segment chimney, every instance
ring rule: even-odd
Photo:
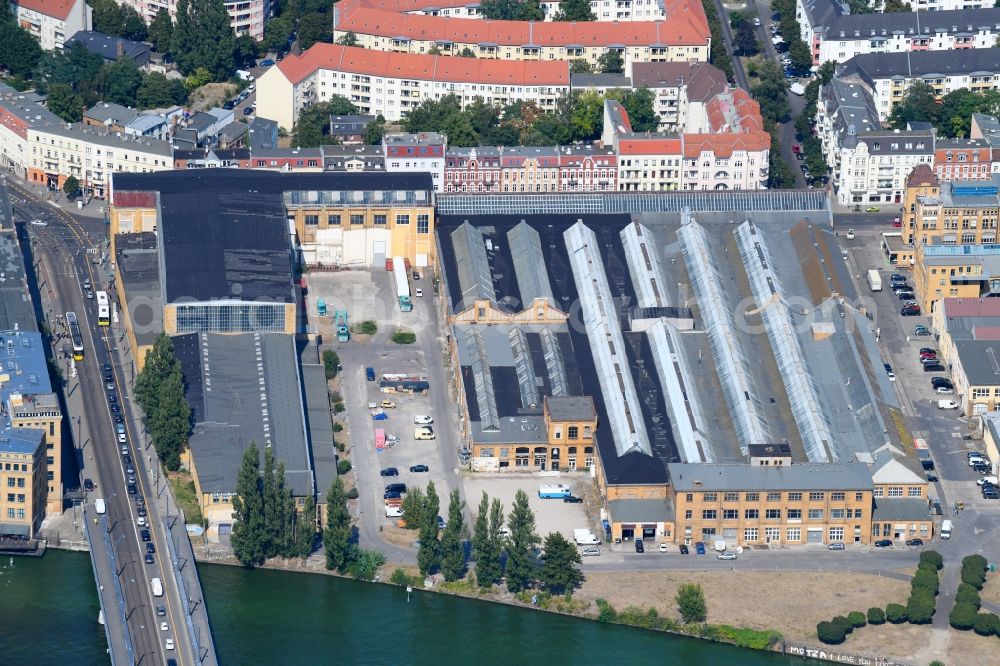
[[[119,59],[124,56],[125,51],[124,46],[123,40],[119,39],[116,44],[116,59]]]

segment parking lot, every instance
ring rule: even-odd
[[[849,251],[848,263],[856,277],[859,294],[869,302],[868,307],[880,334],[879,342],[885,362],[889,363],[896,377],[895,386],[911,436],[927,440],[935,465],[930,477],[939,479],[930,485],[929,493],[933,498],[945,498],[945,514],[953,514],[955,502],[964,502],[966,506],[1000,507],[1000,503],[983,498],[976,481],[979,477],[968,465],[967,452],[982,449],[982,441],[975,427],[974,419],[965,419],[959,409],[939,409],[939,400],[951,400],[960,403],[962,399],[953,394],[939,394],[931,383],[934,377],[951,377],[947,363],[944,371],[925,372],[920,357],[921,348],[938,348],[936,335],[916,335],[916,326],[931,327],[930,317],[922,312],[920,316],[901,316],[902,303],[891,287],[890,277],[894,272],[905,275],[909,284],[913,285],[912,271],[899,269],[888,265],[879,248],[882,231],[891,231],[891,225],[858,228],[855,239],[846,240],[846,223],[840,231],[842,245]],[[872,292],[866,280],[866,272],[871,269],[880,270],[884,288],[879,292]],[[962,435],[973,435],[966,441]]]
[[[557,477],[547,477],[536,475],[511,475],[495,476],[485,475],[467,476],[464,480],[466,496],[474,516],[484,491],[493,499],[499,499],[503,505],[505,518],[509,512],[517,491],[522,490],[528,495],[530,508],[535,514],[536,532],[543,540],[548,533],[559,532],[568,540],[573,541],[573,529],[588,528],[601,538],[600,523],[592,481],[586,473],[569,474],[564,472]],[[570,486],[573,495],[584,499],[584,503],[568,503],[558,499],[541,499],[538,495],[539,485],[559,483]]]
[[[432,315],[430,295],[415,299],[413,312],[402,313],[399,309],[391,274],[380,270],[365,271],[314,272],[307,275],[307,309],[310,329],[322,337],[323,348],[336,350],[341,362],[340,393],[345,405],[346,425],[338,440],[347,442],[359,493],[356,509],[362,547],[373,547],[380,538],[380,531],[397,519],[385,517],[383,489],[389,483],[405,483],[408,489],[434,482],[441,505],[441,515],[447,517],[448,495],[452,489],[461,487],[457,473],[457,407],[449,394],[441,350],[443,344],[438,325]],[[426,394],[386,393],[380,392],[378,380],[385,374],[426,377],[431,389]],[[434,440],[414,440],[414,418],[417,414],[433,417]],[[350,328],[355,328],[349,342],[336,342],[335,318],[338,310],[346,311]],[[399,326],[416,335],[416,343],[400,346],[389,339]],[[375,428],[384,429],[387,437],[396,436],[399,442],[378,451],[375,445]],[[396,406],[382,409],[385,420],[373,420],[369,403],[379,405],[384,400],[392,401]],[[358,333],[355,327],[365,320],[375,321],[379,331],[371,336]],[[398,477],[380,477],[380,470],[393,466],[400,472]],[[317,307],[320,298],[326,303],[327,316],[318,316]],[[429,472],[409,472],[413,465],[427,465]],[[392,553],[401,561],[407,561],[411,552]],[[373,368],[376,380],[366,379],[366,368]]]

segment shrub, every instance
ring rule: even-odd
[[[937,567],[933,563],[927,562],[919,562],[917,567],[918,571],[926,571],[934,573],[938,571]]]
[[[360,323],[359,329],[362,334],[371,335],[376,335],[378,328],[376,322],[371,320],[366,320]]]
[[[876,607],[868,608],[867,615],[867,623],[873,625],[880,625],[885,623],[885,613],[883,609]]]
[[[347,491],[345,495],[347,499],[358,499],[359,495],[359,490],[355,487]]]
[[[352,468],[352,463],[348,460],[340,460],[337,465],[338,473],[342,475],[348,473]]]
[[[337,433],[342,431],[343,430],[343,426],[340,422],[335,422],[332,427],[333,431],[333,432]]]
[[[975,554],[964,557],[962,561],[962,568],[968,568],[985,572],[988,562],[984,556],[978,554]]]
[[[412,344],[415,342],[416,338],[415,334],[411,332],[397,331],[391,338],[392,342],[399,344]]]
[[[865,614],[859,611],[851,611],[847,616],[847,620],[851,623],[854,628],[859,628],[864,627],[867,623]]]
[[[344,412],[345,408],[345,406],[343,402],[337,402],[333,404],[333,409],[335,413],[340,413]]]
[[[843,643],[846,637],[846,633],[841,625],[834,622],[824,621],[817,624],[817,636],[820,641],[824,643],[834,645]]]
[[[965,582],[959,584],[957,591],[955,601],[957,605],[963,603],[973,605],[977,610],[981,607],[981,602],[979,593],[975,587]]]
[[[927,624],[931,622],[934,612],[934,608],[933,597],[929,601],[926,595],[914,595],[910,597],[906,610],[907,616],[911,624]]]
[[[887,604],[885,615],[887,621],[894,624],[899,624],[907,621],[906,609],[903,605],[896,603]]]
[[[846,617],[842,616],[836,616],[832,619],[832,623],[843,627],[845,634],[849,634],[853,632],[854,628],[850,621]]]
[[[405,571],[400,568],[396,568],[391,575],[390,582],[400,586],[409,586],[413,582],[411,578]]]
[[[977,618],[977,609],[973,606],[969,604],[961,604],[957,603],[949,615],[949,622],[952,627],[961,630],[967,630],[972,628]]]
[[[675,599],[679,612],[684,623],[701,622],[705,622],[707,615],[707,609],[704,594],[700,585],[696,584],[682,584],[678,589]]]
[[[973,627],[975,633],[985,636],[996,635],[1000,635],[1000,617],[992,613],[977,613]]]
[[[961,574],[961,581],[972,586],[977,590],[981,590],[985,582],[985,572],[963,567]]]
[[[932,595],[936,595],[939,590],[939,581],[937,571],[918,570],[912,579],[911,584],[914,591],[922,588],[928,590]]]
[[[322,353],[322,360],[326,377],[328,380],[332,379],[336,376],[340,362],[339,357],[335,351],[327,350]]]
[[[933,565],[939,571],[943,566],[943,557],[937,551],[929,550],[927,551],[922,551],[919,560],[921,564],[927,563]]]
[[[617,614],[611,605],[607,601],[602,598],[595,599],[595,603],[598,608],[598,614],[597,621],[604,623],[611,623],[615,622],[617,618]]]

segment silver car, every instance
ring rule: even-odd
[[[600,556],[601,553],[599,548],[595,546],[589,546],[581,549],[581,556]]]

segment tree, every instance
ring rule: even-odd
[[[906,609],[907,617],[911,624],[930,624],[934,613],[934,599],[925,595],[914,594],[909,598]]]
[[[60,83],[49,86],[46,105],[53,114],[68,122],[80,122],[84,108],[84,101],[79,95],[75,94],[69,85]]]
[[[147,36],[147,28],[145,22],[135,9],[127,5],[119,5],[113,0],[89,0],[92,10],[92,22],[94,30],[105,34],[123,37],[130,40],[141,41],[145,40]]]
[[[981,605],[981,600],[979,592],[975,587],[967,583],[962,582],[958,586],[955,598],[955,603],[963,603],[973,605],[978,610]]]
[[[584,578],[583,573],[575,566],[581,563],[581,557],[575,545],[568,541],[560,532],[552,532],[544,540],[544,558],[539,577],[546,590],[553,594],[569,594],[582,583]]]
[[[867,615],[867,623],[873,625],[880,625],[885,623],[885,612],[880,608],[876,607],[868,608]]]
[[[975,633],[985,636],[1000,635],[1000,617],[992,613],[977,613],[973,626]]]
[[[847,620],[852,624],[854,628],[859,628],[863,627],[867,624],[866,619],[866,615],[859,611],[853,611],[847,614]]]
[[[889,117],[888,122],[891,126],[900,129],[905,129],[908,122],[921,121],[937,123],[939,119],[939,108],[934,90],[930,85],[923,82],[916,82],[910,86],[902,100],[895,105]]]
[[[43,52],[38,43],[29,33],[12,21],[0,22],[0,69],[5,69],[15,76],[25,77],[30,74],[42,57]]]
[[[170,80],[164,75],[158,72],[154,72],[145,76],[136,94],[135,104],[138,108],[147,109],[160,108],[183,104],[187,100],[188,94],[182,82],[176,79]]]
[[[537,566],[536,549],[541,540],[535,531],[535,518],[530,508],[528,498],[524,490],[518,490],[508,518],[508,527],[510,532],[507,542],[508,561],[506,567],[506,578],[508,591],[517,592],[527,588],[534,583]]]
[[[911,583],[913,590],[922,589],[926,589],[933,595],[937,594],[939,590],[939,579],[936,571],[922,569],[918,569],[912,579]]]
[[[762,115],[765,120],[775,123],[782,122],[788,118],[790,111],[786,94],[788,87],[788,83],[778,65],[771,61],[765,61],[758,69],[758,79],[756,83],[751,85],[750,93],[760,106]]]
[[[569,120],[572,136],[575,140],[588,141],[595,139],[600,136],[602,128],[602,120],[604,99],[595,90],[572,91],[571,110]]]
[[[423,491],[418,487],[410,489],[403,499],[402,506],[402,518],[406,525],[406,529],[420,530],[425,522],[424,518],[426,503]]]
[[[640,132],[653,132],[658,128],[659,118],[654,110],[654,95],[648,88],[636,88],[627,92],[621,102],[628,115],[633,131]]]
[[[234,70],[234,37],[230,24],[230,20],[222,0],[179,0],[177,7],[173,49],[178,67],[183,74],[188,75],[202,66],[211,72],[215,80],[223,80],[229,77]]]
[[[329,119],[331,115],[348,115],[358,113],[358,108],[345,97],[338,95],[333,95],[328,101],[315,104],[304,109],[300,113],[295,126],[296,133],[295,142],[295,147],[316,147],[322,145],[326,140],[326,134],[329,128]]]
[[[442,55],[442,51],[438,45],[434,43],[427,52],[427,55],[433,55],[438,56]]]
[[[442,535],[440,549],[440,565],[441,571],[446,581],[455,581],[461,579],[465,572],[465,553],[463,541],[466,535],[463,513],[464,504],[461,500],[457,490],[453,490],[450,495],[449,500],[448,520]]]
[[[143,74],[132,60],[124,58],[101,68],[97,81],[98,88],[101,92],[100,96],[104,101],[108,101],[125,106],[131,106],[135,104],[138,91],[143,82]]]
[[[264,530],[263,501],[261,493],[260,466],[260,456],[255,441],[251,443],[244,453],[237,479],[236,493],[233,499],[233,506],[235,517],[231,537],[231,545],[235,555],[244,566],[252,567],[263,563],[265,559],[266,537]]]
[[[237,36],[234,42],[234,63],[237,68],[252,68],[256,63],[256,59],[258,55],[258,43],[248,34],[244,33]]]
[[[553,20],[558,21],[595,21],[597,17],[593,14],[589,0],[560,0],[558,12],[554,15]]]
[[[624,69],[624,60],[621,50],[614,48],[610,48],[598,58],[598,69],[604,73],[623,73]]]
[[[975,607],[969,604],[962,604],[956,603],[949,615],[949,622],[952,627],[961,630],[968,630],[974,627],[978,614]]]
[[[306,497],[305,504],[302,512],[295,515],[295,548],[296,554],[304,560],[311,554],[315,540],[316,534],[316,511],[315,500],[311,495]]]
[[[357,37],[355,33],[349,31],[345,33],[339,38],[336,41],[337,44],[345,46],[357,46]]]
[[[885,0],[883,9],[883,13],[908,13],[913,11],[909,3],[905,3],[900,0]]]
[[[350,562],[349,571],[354,578],[359,580],[370,581],[374,579],[377,573],[379,568],[385,564],[385,557],[380,551],[366,549],[359,551],[354,559]]]
[[[544,13],[541,9],[538,0],[483,0],[480,6],[480,14],[487,19],[525,21],[541,21],[545,18]]]
[[[424,501],[422,520],[419,539],[420,543],[417,560],[420,572],[426,576],[440,566],[441,546],[438,535],[438,518],[440,507],[439,499],[432,481],[427,485]]]
[[[332,23],[332,19],[329,13],[310,13],[300,18],[298,24],[298,36],[300,48],[307,49],[317,42],[333,43]]]
[[[572,74],[581,73],[588,74],[593,73],[594,70],[592,65],[587,60],[581,59],[574,59],[570,61],[570,71]]]
[[[148,37],[153,46],[154,50],[160,53],[167,53],[171,51],[172,47],[174,26],[169,14],[166,9],[161,8],[149,25],[148,30]]]
[[[482,589],[489,589],[500,577],[500,553],[493,548],[493,541],[490,526],[490,502],[488,496],[484,490],[478,509],[473,529],[472,544],[472,555],[476,563],[476,575],[478,583]]]
[[[294,22],[290,17],[284,16],[280,16],[272,19],[266,24],[265,29],[263,43],[267,49],[274,51],[282,49],[288,43],[288,39],[294,30]]]
[[[473,58],[473,59],[477,57],[475,53],[468,47],[464,47],[457,55],[457,57],[464,58]]]
[[[907,621],[906,609],[903,605],[895,603],[891,603],[886,606],[885,616],[887,621],[893,624],[899,624]]]
[[[175,471],[180,468],[180,457],[191,430],[191,410],[185,398],[184,381],[179,362],[174,359],[171,369],[161,385],[155,411],[151,413],[147,412],[147,428],[151,436],[158,456],[168,470]],[[172,354],[173,350],[172,344],[170,348]]]
[[[813,64],[812,54],[807,44],[799,38],[792,41],[789,48],[789,56],[791,60],[791,66],[796,72],[807,73],[811,68]]]
[[[273,447],[265,445],[264,450],[264,464],[262,482],[262,492],[264,507],[264,526],[266,537],[266,552],[268,558],[278,555],[281,550],[282,522],[282,508],[283,498],[279,495],[277,480],[275,473],[275,463]]]
[[[386,119],[380,114],[366,126],[363,138],[364,143],[370,145],[380,145],[384,139]]]
[[[67,196],[72,197],[78,193],[80,189],[80,184],[76,176],[70,175],[65,181],[63,185],[63,191]]]
[[[839,624],[827,621],[824,621],[817,624],[817,637],[822,643],[836,645],[844,642],[846,638],[846,633],[843,626]]]
[[[346,572],[354,554],[354,545],[351,540],[352,534],[351,517],[348,509],[346,496],[341,478],[337,477],[333,482],[327,494],[327,521],[326,528],[323,533],[323,542],[326,555],[326,567],[331,570],[336,569],[342,573]]]
[[[681,584],[675,598],[682,621],[686,624],[697,622],[705,622],[707,615],[707,608],[703,590],[699,584]]]
[[[744,17],[736,27],[735,45],[741,56],[749,57],[753,56],[760,52],[760,47],[755,29],[751,22]]]

